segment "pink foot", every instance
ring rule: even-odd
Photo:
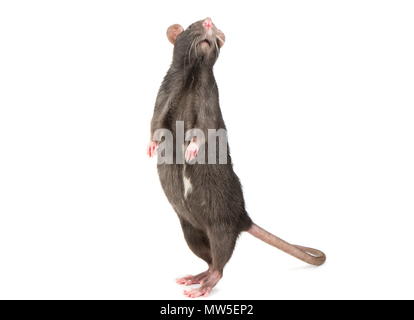
[[[199,148],[197,144],[193,142],[191,142],[188,146],[186,151],[185,158],[187,161],[188,162],[189,162],[195,158],[198,152]]]
[[[158,148],[158,143],[156,142],[149,142],[147,146],[147,155],[151,158],[155,157],[157,148]]]
[[[188,275],[187,277],[179,278],[176,279],[176,282],[179,284],[191,285],[192,284],[203,284],[207,281],[210,276],[210,270],[208,270],[195,276]]]
[[[198,288],[193,288],[189,290],[184,290],[183,294],[189,297],[194,298],[202,296],[207,297],[208,297],[212,289],[218,282],[221,279],[222,275],[219,271],[214,271],[209,278],[206,283],[205,283]]]

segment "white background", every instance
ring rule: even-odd
[[[149,126],[158,89],[172,59],[172,46],[164,35],[169,25],[179,23],[185,26],[209,16],[225,34],[227,40],[214,70],[220,93],[220,103],[227,127],[235,171],[242,181],[248,213],[257,224],[291,243],[318,248],[327,254],[327,263],[316,269],[246,234],[242,235],[221,280],[208,299],[413,299],[414,129],[414,4],[409,1],[43,1],[1,1],[0,6],[0,299],[187,299],[174,278],[203,271],[207,267],[186,246],[178,220],[161,189],[156,171],[156,160],[147,158],[145,151],[149,136]]]

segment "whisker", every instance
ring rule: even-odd
[[[224,44],[225,44],[225,40],[224,42],[217,34],[217,38]]]
[[[216,48],[216,61],[218,59],[218,55],[219,49],[218,48],[217,41],[214,41]]]
[[[193,48],[195,48],[195,52],[198,62],[199,60],[196,49],[197,45]],[[197,43],[200,37],[195,38],[197,39]]]
[[[214,83],[211,89],[212,90],[213,90],[216,84],[215,80]]]
[[[184,77],[185,75],[185,67],[186,61],[187,51],[184,57],[184,67],[183,69],[184,73]]]
[[[192,43],[189,50],[189,64],[191,64],[190,58],[191,56],[191,49],[195,41],[195,38],[192,42]]]

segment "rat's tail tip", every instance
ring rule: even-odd
[[[252,226],[246,231],[248,232],[257,238],[303,261],[307,263],[312,265],[319,266],[325,263],[326,259],[326,255],[322,251],[315,249],[301,246],[297,245],[293,245],[279,238],[265,230],[256,225],[257,224],[252,223]]]
[[[305,247],[297,245],[292,245],[304,252],[313,257],[311,265],[319,266],[325,263],[326,259],[326,255],[321,251],[313,248]]]

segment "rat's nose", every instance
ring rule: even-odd
[[[204,21],[204,23],[203,23],[205,28],[211,28],[212,26],[212,20],[210,18],[206,18]]]

